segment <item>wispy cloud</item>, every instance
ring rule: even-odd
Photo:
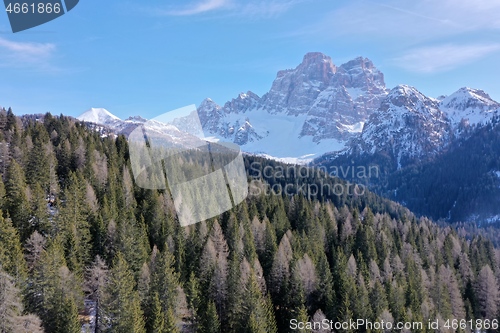
[[[287,11],[299,2],[296,0],[294,1],[249,1],[238,10],[241,15],[252,17],[262,17],[269,18],[274,17]]]
[[[201,2],[194,2],[184,7],[178,8],[167,8],[149,7],[146,11],[151,14],[159,16],[189,16],[205,14],[212,12],[224,12],[233,16],[241,16],[253,18],[272,18],[287,11],[296,4],[305,0],[253,0],[249,1],[233,0],[206,0]]]
[[[394,59],[396,65],[406,70],[414,72],[427,73],[441,72],[451,70],[470,63],[496,52],[500,51],[500,44],[488,44],[458,45],[447,44],[439,46],[423,47],[410,50],[403,55]]]
[[[2,66],[17,67],[28,67],[31,69],[45,70],[54,69],[50,62],[56,50],[56,46],[51,43],[21,42],[10,40],[0,37],[0,57],[2,60]]]
[[[163,11],[162,10],[163,14],[177,16],[186,16],[199,14],[216,10],[224,8],[230,6],[231,2],[228,0],[208,0],[192,4],[182,9],[179,9]]]
[[[467,0],[442,0],[438,1],[424,0],[415,1],[403,0],[392,0],[378,1],[362,0],[360,1],[352,1],[329,12],[315,24],[311,25],[307,31],[312,34],[321,33],[326,33],[332,36],[356,35],[379,40],[386,38],[403,38],[417,42],[482,30],[495,30],[500,29],[500,1],[482,0],[473,1]]]

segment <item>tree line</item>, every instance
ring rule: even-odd
[[[17,117],[9,110],[0,110],[0,117],[0,316],[0,332],[28,332],[78,333],[89,316],[85,303],[92,302],[96,321],[94,332],[132,333],[231,332],[245,333],[290,332],[290,320],[307,321],[363,319],[393,321],[422,321],[441,319],[497,319],[499,314],[499,250],[483,235],[464,235],[449,226],[439,226],[425,218],[418,218],[395,204],[369,193],[363,197],[307,197],[301,194],[252,196],[231,210],[209,220],[183,228],[176,219],[174,204],[167,191],[141,189],[133,184],[126,138],[106,136],[68,117],[47,115]],[[318,182],[324,175],[312,173],[304,182]],[[259,159],[263,166],[278,162]],[[246,164],[252,163],[256,157],[246,157]],[[283,180],[262,179],[263,183]],[[424,325],[422,332],[433,332]]]

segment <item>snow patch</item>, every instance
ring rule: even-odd
[[[365,93],[362,88],[356,88],[350,87],[352,88],[345,88],[348,93],[353,101],[360,97],[361,95],[362,97]]]
[[[334,139],[324,139],[319,142],[315,142],[312,136],[301,136],[302,127],[307,117],[307,114],[292,116],[282,113],[275,113],[262,109],[255,109],[248,112],[243,119],[241,114],[230,113],[225,116],[223,123],[232,126],[235,124],[247,124],[247,126],[237,126],[241,130],[252,130],[261,139],[255,140],[250,140],[240,148],[245,152],[255,154],[262,154],[289,161],[299,161],[312,160],[313,156],[316,157],[328,151],[337,151],[345,148],[346,142]],[[230,140],[217,134],[207,133],[205,134],[212,138],[216,138],[222,141]],[[357,127],[353,126],[352,130],[358,130],[361,123]],[[307,155],[307,159],[302,157]]]
[[[363,129],[364,125],[364,122],[359,122],[352,125],[350,125],[342,124],[342,125],[348,132],[353,133],[361,133]]]

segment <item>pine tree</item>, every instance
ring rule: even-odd
[[[386,294],[384,289],[380,281],[376,281],[370,293],[370,302],[372,309],[372,320],[378,320],[384,310],[388,309],[388,304]]]
[[[32,213],[31,222],[33,228],[39,232],[44,235],[49,235],[52,230],[52,226],[49,220],[49,212],[47,207],[47,203],[45,191],[42,188],[39,183],[35,183],[32,187],[30,204]]]
[[[165,327],[164,332],[167,333],[180,333],[179,327],[178,327],[177,323],[178,321],[174,312],[173,308],[169,308],[166,313],[165,316]]]
[[[42,253],[33,273],[33,278],[29,283],[27,294],[29,310],[38,314],[42,320],[46,333],[79,333],[81,330],[78,319],[78,310],[76,305],[76,301],[81,299],[75,281],[68,274],[61,244],[58,240],[53,240]]]
[[[78,318],[78,309],[74,299],[60,292],[58,292],[55,300],[57,307],[51,310],[51,321],[50,328],[52,332],[59,333],[67,332],[70,333],[81,333],[81,325]]]
[[[90,227],[88,221],[88,208],[86,205],[86,189],[85,182],[81,173],[71,173],[68,186],[64,192],[65,200],[64,205],[61,209],[57,218],[58,229],[57,232],[62,232],[65,238],[65,250],[69,268],[78,272],[82,272],[85,265],[91,261],[90,253],[91,245]]]
[[[245,299],[243,307],[245,311],[245,316],[251,315],[248,318],[248,323],[243,327],[248,327],[250,333],[256,332],[277,333],[277,329],[274,314],[269,302],[269,299],[262,295],[254,274],[250,274],[246,287]]]
[[[121,253],[117,253],[112,269],[110,271],[110,275],[103,301],[103,313],[105,332],[114,333],[145,333],[145,320],[140,305],[140,299],[137,291],[133,273],[130,269],[128,264]]]
[[[146,323],[147,333],[162,333],[167,332],[165,326],[165,316],[164,316],[159,297],[157,292],[155,292],[152,298],[149,311],[149,315],[147,316]]]
[[[243,319],[248,313],[250,309],[246,308],[244,305],[247,300],[246,289],[246,284],[251,273],[251,268],[246,258],[240,259],[243,257],[243,253],[237,253],[233,252],[229,261],[228,284],[227,311],[226,316],[227,328],[228,332],[240,332],[245,328],[245,323]]]
[[[18,285],[23,284],[26,278],[26,266],[19,237],[19,236],[10,219],[4,219],[0,210],[0,267],[8,274],[14,278],[14,280]]]
[[[277,241],[276,234],[274,228],[266,217],[264,220],[263,225],[265,222],[265,229],[263,239],[264,250],[262,254],[259,255],[259,260],[262,264],[263,269],[266,276],[270,273],[273,261],[274,256],[277,250]]]
[[[334,318],[334,282],[330,267],[328,261],[323,251],[319,257],[318,263],[316,265],[318,273],[318,286],[317,291],[316,302],[319,308],[325,309],[328,318]]]
[[[49,139],[48,135],[45,129],[42,125],[36,125],[34,134],[33,147],[28,154],[28,160],[26,170],[26,177],[29,184],[32,185],[39,184],[44,191],[48,192],[50,187],[50,166],[49,155],[47,154],[46,145],[48,143]]]
[[[186,293],[188,305],[191,310],[192,314],[192,318],[195,318],[195,322],[191,324],[196,325],[196,319],[200,310],[201,300],[202,296],[198,280],[193,272],[191,272],[188,282],[187,281]]]
[[[210,333],[221,333],[220,327],[220,323],[215,303],[213,301],[209,301],[205,310],[205,313],[202,315],[200,328],[199,332]]]
[[[305,323],[309,321],[309,318],[306,307],[303,305],[298,308],[297,315],[296,320],[297,318],[297,322]],[[305,328],[303,329],[298,329],[297,332],[304,333],[309,333],[307,329]]]
[[[139,271],[143,264],[147,260],[150,248],[148,243],[145,225],[142,219],[137,220],[130,209],[127,209],[120,214],[119,222],[117,222],[116,235],[117,249],[126,257],[131,269],[135,272]]]
[[[5,186],[6,193],[5,200],[5,207],[7,210],[9,215],[12,219],[14,225],[20,233],[22,243],[32,233],[32,227],[30,223],[30,207],[27,194],[27,186],[25,180],[24,172],[19,164],[14,159],[10,164],[8,170],[8,177]]]
[[[369,294],[364,281],[363,275],[360,273],[358,276],[356,283],[356,290],[357,292],[356,297],[353,301],[354,305],[354,318],[372,318],[371,304],[369,298]]]
[[[177,327],[177,323],[181,318],[177,317],[178,312],[180,316],[181,310],[181,298],[183,293],[180,289],[179,280],[179,276],[174,267],[175,263],[173,255],[169,251],[167,246],[165,250],[156,257],[154,267],[152,271],[150,291],[149,301],[154,303],[149,306],[146,311],[148,319],[148,327],[152,328],[158,320],[156,310],[155,297],[158,297],[160,304],[160,314],[165,327],[166,332],[172,330]]]

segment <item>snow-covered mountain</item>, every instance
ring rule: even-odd
[[[269,91],[261,97],[250,91],[242,93],[222,106],[207,97],[196,109],[206,137],[213,141],[227,141],[236,143],[246,152],[266,155],[291,161],[307,161],[330,152],[332,156],[343,154],[369,154],[383,153],[397,160],[397,167],[404,166],[408,160],[436,155],[462,133],[465,128],[487,123],[500,109],[500,104],[492,99],[484,91],[470,88],[462,88],[448,96],[441,96],[435,99],[424,95],[415,88],[404,85],[400,85],[391,90],[386,88],[383,75],[368,58],[359,57],[339,66],[335,65],[330,57],[318,52],[305,54],[302,62],[296,68],[279,71]],[[109,127],[116,133],[128,134],[137,126],[148,121],[138,116],[122,120],[104,109],[92,108],[77,119]],[[169,131],[161,124],[151,121],[147,123],[161,131]]]
[[[442,99],[439,105],[439,108],[446,113],[451,123],[455,127],[462,122],[471,125],[483,124],[490,120],[493,115],[495,115],[500,107],[500,103],[493,100],[491,98],[488,94],[481,90],[464,87],[451,95]]]
[[[439,109],[439,100],[427,97],[413,87],[405,85],[399,85],[393,89],[382,102],[378,110],[372,114],[363,129],[360,138],[353,143],[360,152],[371,154],[382,151],[389,153],[397,159],[398,169],[401,165],[401,162],[437,153],[449,142],[451,125],[445,113]]]
[[[132,116],[124,120],[122,120],[105,109],[101,108],[92,108],[79,116],[78,115],[77,119],[93,125],[93,126],[96,131],[100,131],[103,136],[111,134],[123,134],[127,136],[140,125],[144,125],[148,132],[149,140],[155,139],[166,140],[169,142],[173,143],[177,142],[181,147],[184,144],[188,145],[199,139],[185,131],[180,130],[175,126],[155,120],[148,120],[140,116]]]
[[[104,125],[112,125],[121,119],[114,115],[107,110],[103,108],[92,108],[77,117],[77,119],[83,121],[93,123]]]
[[[268,93],[260,97],[250,91],[246,93],[242,93],[234,99],[226,103],[222,107],[210,99],[206,99],[199,105],[198,112],[202,125],[207,135],[222,140],[231,141],[240,145],[244,151],[252,153],[261,153],[281,158],[308,158],[319,155],[328,151],[344,149],[348,141],[360,133],[369,115],[378,108],[388,91],[385,86],[383,75],[369,59],[360,57],[338,67],[334,65],[330,57],[318,52],[305,54],[302,63],[293,69],[279,71]]]
[[[426,96],[414,87],[399,85],[393,89],[383,101],[378,109],[370,115],[359,137],[352,140],[345,151],[328,153],[314,160],[312,164],[336,171],[339,166],[374,167],[376,171],[367,176],[344,173],[340,175],[351,181],[364,184],[377,193],[401,203],[418,214],[454,221],[472,220],[490,222],[498,219],[500,212],[498,201],[500,197],[499,182],[498,145],[500,129],[499,104],[482,91],[469,88],[462,88],[448,97],[442,96],[436,99]]]

